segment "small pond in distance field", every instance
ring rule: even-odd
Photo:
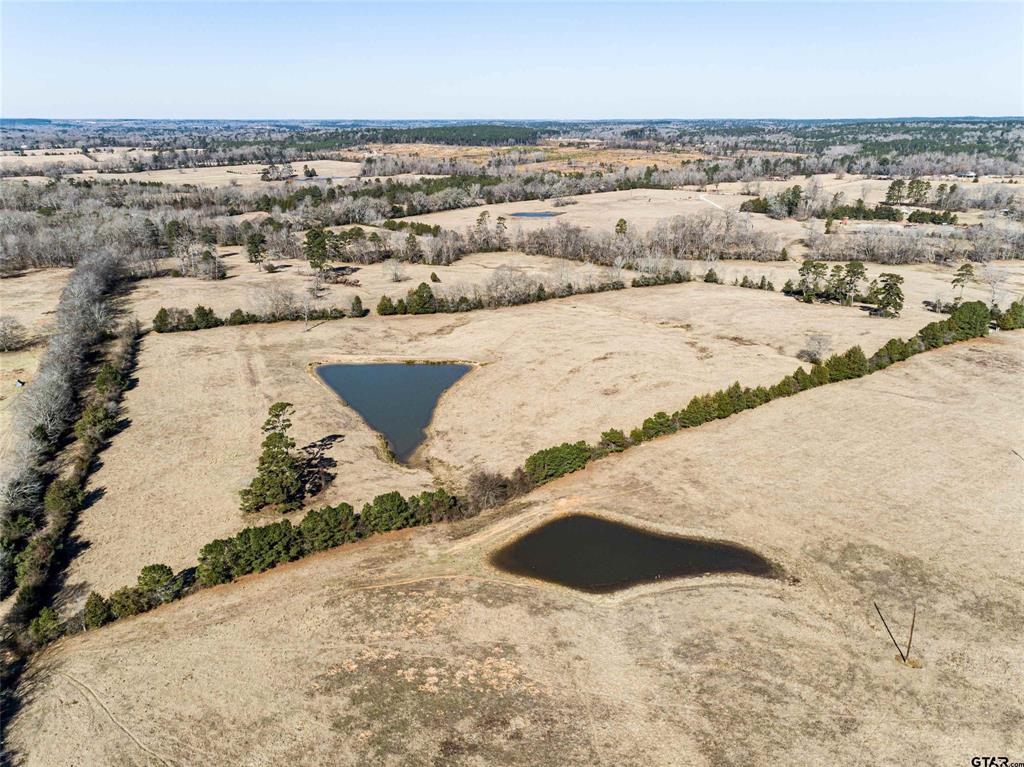
[[[319,376],[345,403],[358,412],[371,428],[383,435],[397,460],[405,464],[425,439],[425,430],[431,421],[435,406],[443,393],[469,371],[472,366],[464,364],[427,364],[382,363],[378,364],[338,364],[321,366],[316,370]]]
[[[527,533],[493,554],[490,563],[506,572],[556,583],[590,593],[609,593],[636,585],[672,578],[690,577],[719,573],[733,573],[772,578],[777,573],[772,564],[750,550],[725,543],[666,535],[588,515],[571,515],[555,519]]]
[[[554,217],[562,214],[558,212],[544,211],[542,212],[517,212],[510,214],[511,217],[520,218],[541,218]]]

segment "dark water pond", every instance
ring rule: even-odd
[[[541,218],[554,217],[560,215],[562,213],[545,211],[546,212],[516,212],[511,214],[511,217],[522,218]]]
[[[640,584],[671,578],[690,577],[716,573],[736,573],[762,577],[773,577],[776,571],[769,562],[753,552],[730,544],[660,534],[588,515],[572,515],[553,520],[531,531],[493,554],[490,562],[504,571],[560,584],[591,593],[608,593]]]
[[[463,364],[422,364],[382,363],[323,365],[316,370],[320,378],[351,407],[359,413],[371,428],[383,435],[396,459],[406,463],[423,441],[435,407],[442,394],[470,370],[471,366]]]

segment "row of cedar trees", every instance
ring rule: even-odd
[[[352,298],[349,309],[345,310],[337,307],[304,307],[299,305],[286,312],[257,314],[245,311],[240,308],[234,309],[226,319],[219,316],[210,308],[199,305],[192,311],[175,307],[160,307],[151,324],[156,333],[165,333],[200,330],[228,325],[233,326],[296,320],[318,321],[365,317],[369,312],[363,308],[361,298],[357,295]]]
[[[566,443],[539,451],[526,459],[525,470],[531,483],[537,485],[583,468],[592,460],[660,436],[729,416],[808,389],[834,382],[862,377],[927,350],[988,334],[993,315],[982,301],[960,304],[949,318],[928,324],[909,340],[891,339],[869,359],[858,346],[812,366],[809,372],[802,367],[770,387],[743,388],[738,383],[714,393],[694,397],[686,407],[670,415],[664,412],[656,413],[628,434],[618,429],[611,429],[603,433],[596,447],[583,442]],[[999,313],[996,323],[1001,330],[1024,329],[1024,302],[1016,300],[1006,312]]]
[[[288,520],[244,529],[232,538],[216,540],[200,549],[194,584],[186,588],[183,579],[161,564],[144,568],[136,585],[118,590],[108,600],[93,592],[88,599],[83,623],[91,629],[119,617],[135,614],[180,596],[192,588],[216,585],[380,532],[469,517],[478,509],[441,489],[406,498],[396,491],[378,496],[357,515],[348,503],[310,511],[296,527]],[[585,467],[591,460],[664,435],[719,419],[822,385],[861,377],[924,351],[988,334],[992,315],[982,301],[961,304],[950,318],[928,324],[909,340],[892,339],[868,359],[858,345],[811,367],[809,372],[802,367],[770,387],[743,388],[737,383],[724,390],[693,398],[688,406],[672,414],[657,412],[628,434],[615,428],[604,432],[596,447],[583,442],[567,443],[533,453],[511,479],[495,475],[485,477],[496,504],[531,488]],[[1006,330],[1024,328],[1024,302],[1018,301],[998,317],[999,328]],[[272,408],[268,424],[282,416]],[[270,436],[282,432],[275,427],[267,429]]]

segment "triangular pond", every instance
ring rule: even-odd
[[[425,430],[431,421],[436,404],[443,393],[471,369],[471,365],[448,363],[441,364],[423,363],[375,363],[371,364],[337,364],[320,366],[317,370],[318,375],[345,403],[359,413],[371,428],[383,435],[397,460],[405,464],[425,439]]]

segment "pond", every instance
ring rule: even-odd
[[[383,436],[396,459],[406,464],[424,440],[436,405],[442,394],[470,370],[471,366],[464,364],[430,364],[380,363],[376,364],[338,364],[321,366],[316,370],[323,382],[329,387],[349,406],[359,413],[369,426]]]
[[[520,212],[510,213],[511,217],[520,218],[546,218],[561,215],[559,212],[545,211],[540,212]]]
[[[772,564],[750,550],[725,543],[662,534],[584,514],[576,514],[555,519],[529,532],[493,554],[490,562],[503,571],[559,584],[590,593],[609,593],[636,585],[672,578],[692,577],[718,573],[734,573],[762,577],[775,577],[776,571]]]

